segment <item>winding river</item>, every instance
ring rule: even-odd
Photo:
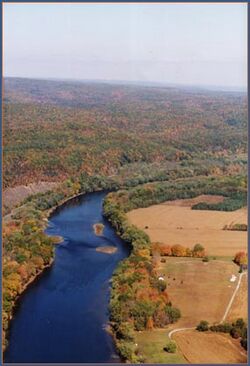
[[[65,240],[55,248],[55,259],[52,266],[44,271],[42,275],[30,285],[21,297],[14,317],[11,323],[9,342],[4,359],[5,363],[90,363],[94,362],[113,363],[120,361],[116,353],[112,338],[105,329],[108,322],[108,308],[111,276],[119,261],[129,255],[129,249],[119,238],[102,214],[102,203],[106,192],[97,192],[78,197],[71,200],[57,209],[50,218],[48,227],[46,231],[49,235],[61,235]],[[98,246],[117,246],[117,250],[113,255],[95,251]],[[99,222],[103,223],[105,227],[102,236],[96,236],[92,225]]]

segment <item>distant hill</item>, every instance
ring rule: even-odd
[[[112,175],[125,168],[134,170],[135,165],[138,172],[143,168],[157,165],[161,169],[168,169],[169,163],[192,169],[201,169],[212,163],[213,167],[226,170],[246,168],[245,156],[247,147],[247,97],[245,93],[228,92],[159,86],[129,85],[104,83],[21,79],[23,78],[4,78],[4,188],[41,180],[56,181],[80,173]]]

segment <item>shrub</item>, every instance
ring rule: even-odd
[[[201,320],[203,321],[199,321],[201,322],[197,325],[196,330],[203,332],[204,331],[208,331],[209,329],[209,323],[207,321]]]
[[[230,334],[233,338],[237,339],[239,338],[241,334],[240,333],[240,329],[239,329],[235,327],[233,327],[230,332]]]
[[[206,256],[201,260],[204,262],[209,262],[209,260],[210,260],[208,256]]]
[[[169,353],[175,353],[177,348],[176,343],[173,341],[169,341],[165,347],[164,346],[164,351],[168,352]]]

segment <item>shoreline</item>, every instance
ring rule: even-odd
[[[22,296],[37,279],[43,274],[44,270],[52,266],[54,259],[54,250],[53,255],[50,260],[49,264],[45,265],[29,278],[27,282],[22,285],[20,291],[13,300],[13,307],[9,315],[8,320],[8,326],[6,330],[2,330],[2,352],[4,352],[8,346],[8,341],[9,341],[8,337],[10,329],[10,324],[14,317],[15,312],[18,305],[18,302]],[[57,209],[65,204],[69,201],[75,198],[88,194],[102,191],[101,189],[94,192],[89,192],[79,193],[75,195],[65,198],[58,204],[44,211],[44,216],[41,220],[41,226],[45,235],[49,237],[54,239],[52,246],[58,245],[63,242],[64,238],[59,235],[48,235],[45,231],[48,225],[50,217],[52,216]]]
[[[14,301],[14,306],[12,314],[11,314],[9,319],[10,321],[14,318],[13,314],[15,311],[15,306],[17,306],[17,303],[18,301],[25,292],[25,291],[29,289],[30,285],[43,274],[44,270],[52,266],[53,262],[54,262],[54,258],[52,258],[49,264],[45,265],[39,270],[38,271],[35,275],[31,276],[27,283],[25,283],[21,290],[21,291],[16,297]]]
[[[33,275],[29,278],[27,282],[22,285],[20,291],[13,300],[13,307],[9,315],[8,320],[8,328],[5,330],[2,329],[2,352],[4,353],[7,347],[8,347],[8,343],[9,339],[8,338],[11,325],[10,324],[14,317],[15,312],[18,305],[18,301],[20,301],[20,299],[33,283],[43,274],[44,270],[52,266],[54,259],[54,251],[53,255],[50,260],[49,264],[45,265],[41,268]],[[45,235],[49,237],[54,239],[53,246],[58,245],[65,239],[61,236],[57,235],[53,236],[49,236],[45,231],[48,225],[49,219],[50,217],[56,209],[71,199],[79,195],[68,198],[70,199],[64,199],[60,204],[53,207],[45,211],[45,217],[41,221],[41,226],[43,230]]]
[[[3,343],[2,344],[2,353],[4,353],[4,352],[8,346],[9,337],[9,332],[11,327],[11,323],[12,321],[15,317],[15,311],[17,310],[18,306],[18,302],[25,293],[34,282],[42,275],[45,270],[46,269],[51,267],[54,261],[54,256],[50,260],[49,264],[45,265],[40,269],[35,273],[37,274],[32,275],[26,283],[22,286],[21,290],[17,295],[13,301],[13,307],[8,319],[8,328],[4,331],[3,329],[2,331],[2,335],[3,341],[7,342],[7,344]]]

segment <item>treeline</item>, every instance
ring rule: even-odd
[[[151,243],[147,234],[134,226],[129,224],[126,218],[124,207],[125,201],[121,201],[117,202],[116,197],[120,195],[120,192],[107,195],[104,201],[103,210],[105,215],[122,239],[130,246],[131,250],[130,256],[119,264],[112,278],[112,284],[110,306],[110,318],[112,329],[115,339],[117,349],[122,359],[134,363],[143,362],[143,356],[138,353],[137,347],[135,342],[134,331],[139,331],[156,327],[164,327],[177,321],[181,315],[179,309],[173,307],[166,290],[167,286],[166,282],[158,277],[153,264]]]
[[[25,208],[19,209],[17,213],[13,215],[10,221],[3,223],[3,260],[2,269],[3,283],[2,281],[3,289],[2,293],[3,299],[3,308],[2,312],[3,326],[3,348],[7,346],[6,336],[16,299],[23,291],[28,283],[32,281],[40,271],[51,263],[54,254],[53,245],[56,241],[55,238],[51,238],[44,234],[44,214],[40,211],[36,209],[31,205],[26,205]]]
[[[207,177],[191,179],[185,179],[172,182],[156,182],[138,186],[127,191],[122,189],[114,198],[118,203],[122,202],[123,204],[124,211],[127,212],[138,207],[148,207],[148,206],[170,200],[193,198],[199,195],[205,194],[216,195],[221,195],[225,197],[225,201],[232,198],[233,199],[237,196],[241,196],[241,205],[237,205],[236,209],[247,205],[247,176],[237,175],[236,176],[216,177]]]
[[[247,231],[248,229],[248,225],[246,224],[241,224],[237,223],[233,224],[234,223],[227,225],[226,224],[223,228],[223,230],[236,231]]]
[[[191,249],[187,247],[185,247],[179,244],[172,245],[168,245],[161,243],[152,243],[152,255],[155,256],[159,255],[163,256],[184,257],[202,258],[206,255],[204,247],[200,244],[199,243],[195,244],[193,248]]]
[[[192,208],[194,210],[206,210],[227,211],[233,211],[238,209],[247,205],[247,197],[246,192],[232,192],[230,197],[227,197],[221,202],[214,204],[203,202],[193,205]],[[234,230],[238,230],[236,225]],[[238,229],[239,231],[239,226]]]

